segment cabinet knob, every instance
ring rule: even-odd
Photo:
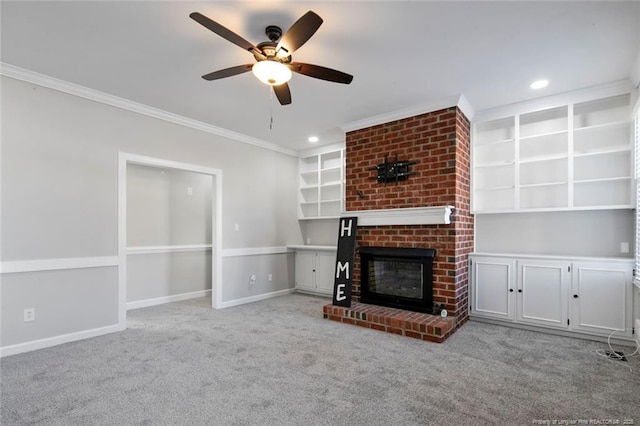
[[[521,293],[522,293],[522,289],[518,289],[518,292]]]
[[[512,289],[509,289],[509,292],[514,292],[514,289],[510,288]]]
[[[573,297],[575,299],[577,299],[579,296],[576,294],[574,294]]]

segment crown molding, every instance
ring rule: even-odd
[[[475,113],[471,105],[463,95],[456,95],[427,103],[406,108],[378,115],[349,123],[345,124],[339,128],[345,132],[348,132],[370,127],[427,113],[455,106],[459,108],[470,121]]]
[[[323,154],[332,151],[338,151],[347,148],[344,139],[343,141],[325,145],[309,148],[304,150],[298,151],[298,157],[302,158],[314,155]]]
[[[475,115],[475,110],[471,104],[464,95],[461,94],[458,101],[457,107],[459,108],[469,121],[472,121]]]
[[[632,93],[632,106],[635,101],[635,90],[630,80],[621,80],[615,82],[599,85],[577,90],[539,98],[528,101],[506,105],[479,111],[475,115],[474,122],[479,122],[501,118],[517,114],[562,106],[572,103],[584,102],[596,99],[628,93]]]
[[[146,105],[62,80],[2,62],[0,62],[0,75],[12,78],[83,98],[147,116],[189,128],[201,131],[262,148],[297,157],[296,151],[280,147],[272,143],[256,138],[172,113]]]
[[[635,61],[630,73],[630,79],[636,88],[640,87],[640,45],[636,56]]]

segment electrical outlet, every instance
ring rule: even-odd
[[[249,282],[250,286],[251,286],[255,285],[256,281],[256,275],[251,275],[249,278]]]
[[[620,253],[629,253],[630,249],[629,242],[621,242],[620,245]]]
[[[28,322],[35,321],[35,308],[28,308],[24,309],[24,322]]]
[[[273,275],[272,274],[268,274],[268,281],[271,282],[272,282],[273,278]]]

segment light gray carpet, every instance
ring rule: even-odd
[[[532,424],[536,420],[633,420],[640,425],[640,357],[632,358],[629,362],[611,361],[597,356],[592,350],[605,349],[607,344],[470,322],[441,345],[321,319],[324,299],[295,294],[219,311],[211,309],[207,298],[130,311],[127,331],[6,358],[1,360],[1,420],[3,425],[437,425]]]

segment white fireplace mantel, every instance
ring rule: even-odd
[[[408,225],[427,225],[450,224],[450,216],[454,209],[452,206],[438,206],[434,207],[403,208],[387,209],[365,210],[342,212],[341,217],[351,217],[356,216],[358,219],[358,226]]]

